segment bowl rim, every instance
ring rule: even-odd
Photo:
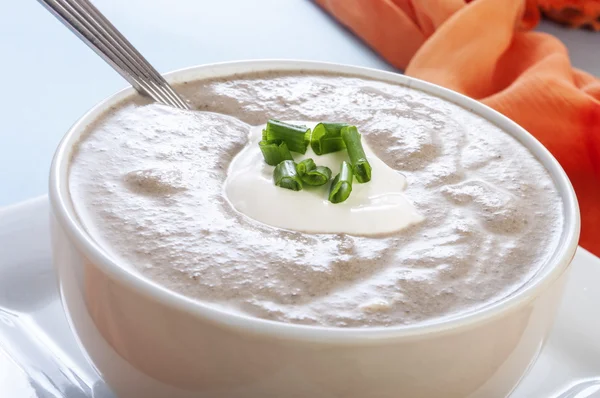
[[[515,292],[497,301],[470,311],[422,323],[383,327],[344,328],[323,326],[303,325],[267,320],[237,313],[229,312],[187,297],[164,287],[125,266],[119,266],[116,261],[91,238],[80,222],[72,205],[68,189],[68,167],[73,147],[87,127],[105,111],[136,92],[132,87],[125,88],[100,102],[82,116],[67,132],[58,146],[51,165],[49,183],[49,198],[53,215],[71,241],[85,257],[109,276],[140,294],[178,311],[182,311],[218,326],[258,335],[289,339],[337,344],[362,344],[379,343],[385,340],[419,338],[425,335],[465,330],[507,315],[530,303],[566,271],[576,251],[579,237],[580,217],[576,195],[566,174],[558,162],[540,142],[516,123],[482,103],[445,88],[400,74],[369,68],[317,61],[265,59],[261,60],[237,61],[193,66],[164,74],[171,83],[257,71],[282,70],[303,70],[355,75],[399,84],[425,92],[456,104],[494,123],[520,142],[541,162],[551,175],[562,199],[564,216],[563,231],[555,250],[546,263],[528,282]]]

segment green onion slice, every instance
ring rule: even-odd
[[[316,168],[316,165],[311,157],[302,161],[297,164],[297,170],[300,177],[304,176],[306,173]]]
[[[308,185],[315,186],[320,186],[326,184],[331,178],[332,171],[328,167],[324,166],[317,166],[316,169],[312,170],[302,177],[303,182]]]
[[[331,185],[329,196],[329,201],[333,203],[340,203],[346,200],[349,196],[352,190],[352,184],[353,174],[351,166],[347,162],[343,161],[341,165],[341,170],[339,174],[335,177]]]
[[[342,127],[341,134],[342,138],[345,143],[352,167],[357,180],[360,183],[365,183],[371,180],[371,167],[367,159],[362,146],[360,134],[355,126]]]
[[[348,126],[348,124],[342,123],[318,123],[313,130],[310,143],[313,150],[317,155],[321,155],[339,151],[345,148],[346,146],[341,136],[341,132],[342,128]]]
[[[281,142],[280,144],[275,143],[271,143],[267,141],[262,141],[258,143],[264,159],[268,165],[275,166],[285,160],[294,160],[285,142]]]
[[[322,166],[316,166],[313,159],[309,158],[304,160],[297,164],[297,171],[300,177],[305,184],[313,186],[320,186],[326,184],[330,180],[331,176],[331,171],[328,167]]]
[[[290,151],[297,152],[303,154],[306,152],[310,139],[311,130],[305,126],[299,126],[286,123],[272,119],[269,119],[266,128],[263,132],[263,141],[272,141],[276,140],[285,142]]]
[[[299,176],[296,169],[296,163],[292,160],[284,160],[275,167],[273,175],[274,181],[276,186],[277,186],[295,191],[300,191],[302,188],[302,181]]]

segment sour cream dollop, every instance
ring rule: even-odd
[[[273,179],[274,166],[270,166],[265,163],[258,145],[265,125],[253,127],[250,132],[249,143],[233,160],[229,168],[225,186],[226,197],[237,211],[257,221],[274,227],[310,233],[344,233],[360,235],[375,235],[395,232],[422,221],[423,217],[419,214],[403,192],[407,185],[406,177],[389,167],[374,154],[363,138],[362,143],[366,155],[372,167],[372,178],[370,182],[361,184],[354,179],[351,196],[345,201],[337,204],[329,203],[328,196],[331,182],[319,187],[304,186],[302,191],[293,191],[275,186]],[[332,178],[339,173],[341,162],[349,159],[346,150],[320,156],[316,155],[309,146],[305,154],[292,153],[295,163],[311,157],[318,166],[328,166],[332,171]],[[314,127],[316,122],[304,122],[294,121],[289,123]]]

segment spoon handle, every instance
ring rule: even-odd
[[[66,26],[99,55],[130,83],[139,92],[152,98],[157,102],[183,109],[189,109],[188,105],[150,64],[112,24],[97,8],[87,0],[37,0],[43,5]]]

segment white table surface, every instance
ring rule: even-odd
[[[49,166],[54,149],[65,132],[74,121],[97,102],[125,86],[126,82],[34,0],[0,0],[0,74],[4,79],[0,101],[0,207],[45,193]],[[265,58],[291,58],[330,61],[386,69],[393,69],[347,31],[333,21],[309,0],[92,0],[161,72],[198,64],[231,60]],[[600,76],[600,34],[584,31],[570,31],[545,22],[539,29],[559,36],[569,48],[574,65]]]

